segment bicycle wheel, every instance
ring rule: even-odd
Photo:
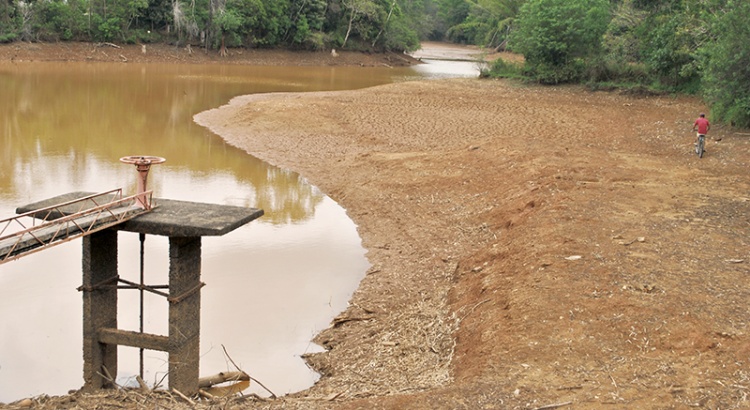
[[[701,135],[699,138],[698,143],[696,147],[696,152],[699,158],[702,158],[704,154],[705,150],[704,151],[705,145],[705,137]]]

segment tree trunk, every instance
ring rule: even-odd
[[[376,36],[372,44],[372,47],[375,47],[376,42],[384,31],[391,17],[394,8],[396,4],[396,0],[393,0],[391,4],[390,9],[385,22],[384,22],[383,26]]]
[[[342,50],[345,46],[347,41],[350,34],[352,28],[353,22],[355,15],[355,11],[353,7],[352,9],[348,25],[348,28],[346,33],[345,38],[342,44]]]

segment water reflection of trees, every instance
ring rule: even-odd
[[[232,204],[261,208],[265,211],[264,221],[276,223],[301,222],[312,217],[316,205],[322,201],[323,195],[294,173],[271,166],[227,144],[220,138],[194,123],[192,117],[195,113],[226,103],[233,95],[255,92],[238,85],[237,81],[198,81],[194,76],[188,81],[172,72],[153,72],[98,65],[69,67],[50,65],[46,67],[0,74],[0,84],[4,90],[0,98],[0,113],[3,148],[0,158],[0,187],[5,193],[20,189],[31,189],[50,180],[65,181],[80,190],[99,189],[79,185],[87,182],[86,173],[99,172],[111,161],[113,167],[119,167],[118,158],[127,155],[147,154],[167,157],[168,166],[187,169],[198,175],[224,174],[230,176],[239,185],[252,186],[238,197],[232,195]],[[208,194],[204,202],[215,202]]]

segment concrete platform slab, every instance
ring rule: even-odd
[[[232,231],[262,216],[264,211],[260,209],[223,205],[154,198],[153,202],[157,208],[150,212],[113,227],[116,229],[125,231],[172,237],[220,236]],[[18,207],[15,211],[19,214],[29,212],[56,204],[84,197],[94,193],[88,192],[73,192]],[[68,210],[61,208],[61,214],[50,216],[54,218],[58,218],[68,214]],[[69,213],[74,213],[78,209],[70,209]]]

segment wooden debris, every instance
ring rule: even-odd
[[[343,324],[344,323],[352,321],[365,321],[370,320],[374,318],[374,316],[352,317],[347,317],[337,316],[332,322],[332,327],[337,327]]]
[[[195,406],[195,402],[191,399],[178,390],[174,388],[171,388],[172,392],[174,393],[184,400],[188,402],[191,406]]]
[[[216,397],[228,397],[238,395],[243,391],[247,389],[250,385],[250,380],[245,381],[239,381],[228,385],[211,387],[205,390],[201,390],[198,392],[202,391],[211,396]]]
[[[539,407],[537,407],[533,410],[546,410],[553,409],[565,406],[568,406],[572,404],[572,400],[567,402],[558,403],[546,405]]]
[[[217,397],[213,395],[206,391],[207,390],[200,389],[199,392],[199,396],[200,396],[209,400],[215,400],[216,398]]]
[[[150,389],[140,375],[136,375],[136,380],[138,383],[142,391],[146,392],[150,391]]]
[[[30,408],[34,404],[33,400],[29,398],[25,398],[25,399],[19,401],[15,403],[15,405],[21,408]]]
[[[198,382],[199,388],[207,388],[219,384],[232,381],[250,381],[250,376],[243,371],[232,371],[230,372],[221,372],[217,374],[210,376],[200,378]]]
[[[325,397],[324,400],[328,401],[332,401],[334,400],[343,394],[342,392],[336,392],[338,393],[333,393]]]

